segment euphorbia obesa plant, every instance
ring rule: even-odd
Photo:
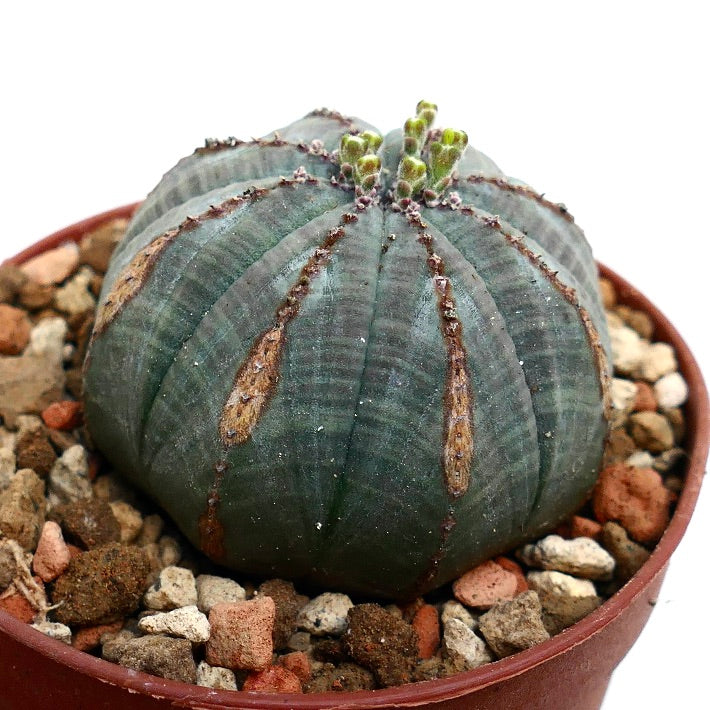
[[[583,235],[563,206],[549,202],[524,184],[508,178],[485,156],[468,146],[463,131],[433,129],[436,106],[421,101],[415,116],[383,139],[370,125],[320,110],[261,141],[209,141],[167,173],[136,214],[107,274],[86,367],[86,412],[94,441],[118,469],[157,500],[196,545],[218,563],[249,572],[301,579],[337,588],[403,598],[427,591],[481,561],[557,524],[583,502],[596,478],[606,431],[607,389],[606,334],[592,255]]]

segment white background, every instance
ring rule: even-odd
[[[378,3],[290,2],[284,9],[272,3],[163,2],[79,3],[4,3],[0,12],[0,261],[59,228],[97,212],[142,198],[167,168],[209,136],[260,136],[322,105],[359,116],[386,130],[401,124],[421,97],[440,104],[440,124],[464,128],[474,144],[508,172],[565,204],[585,230],[597,256],[645,292],[678,327],[708,375],[710,345],[706,326],[708,266],[708,68],[707,18],[701,15],[702,2],[633,2]],[[708,636],[706,540],[710,532],[710,494],[707,484],[685,539],[674,557],[659,603],[645,632],[614,676],[603,710],[707,707],[705,643]]]

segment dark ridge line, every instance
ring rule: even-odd
[[[355,410],[347,442],[345,455],[343,461],[343,472],[338,478],[333,497],[329,506],[324,533],[324,540],[328,540],[333,533],[341,507],[345,490],[346,476],[357,418],[358,411],[364,384],[364,375],[367,368],[372,338],[372,333],[376,316],[379,290],[381,282],[381,274],[383,266],[383,260],[387,250],[383,250],[381,246],[378,258],[378,265],[375,274],[376,281],[375,286],[375,296],[368,326],[367,335],[363,356],[363,364],[359,379],[358,392],[355,400]],[[385,229],[386,213],[383,209],[382,214],[381,243],[385,240]],[[318,557],[322,557],[322,552]]]
[[[451,187],[455,189],[456,184],[462,180],[474,184],[486,183],[494,185],[502,190],[525,196],[535,201],[553,211],[561,216],[567,221],[576,225],[574,218],[564,205],[552,202],[536,191],[528,186],[512,184],[503,178],[472,174],[462,178],[456,178],[453,182]]]
[[[606,421],[610,421],[612,410],[608,361],[597,330],[587,310],[580,303],[575,289],[563,283],[552,269],[524,243],[522,238],[507,232],[502,226],[497,216],[484,216],[474,207],[467,204],[453,211],[465,216],[474,218],[490,227],[495,229],[504,236],[505,240],[523,256],[554,286],[567,302],[575,308],[592,351],[597,373],[603,406],[603,414]]]

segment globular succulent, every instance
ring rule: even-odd
[[[558,524],[584,501],[596,479],[607,427],[608,401],[607,333],[597,288],[597,270],[587,242],[566,209],[503,174],[491,160],[468,145],[463,131],[433,128],[436,106],[420,101],[416,115],[383,139],[371,125],[322,109],[259,141],[210,140],[168,172],[136,213],[107,273],[85,369],[86,416],[96,444],[122,473],[156,499],[198,549],[220,564],[255,574],[282,576],[339,589],[397,598],[413,597],[445,582],[474,565]]]

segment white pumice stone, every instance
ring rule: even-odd
[[[597,596],[596,589],[592,581],[575,577],[558,571],[548,570],[544,571],[532,571],[527,574],[526,578],[531,589],[535,591],[540,595],[549,595],[562,596],[570,598],[584,598]]]
[[[196,683],[198,686],[207,687],[215,689],[234,690],[238,690],[235,674],[231,669],[210,665],[202,660],[197,667],[197,679]]]
[[[349,609],[353,607],[353,603],[348,595],[337,593],[327,592],[316,597],[304,606],[300,611],[297,618],[297,626],[317,636],[342,634],[347,628]]]
[[[36,629],[47,636],[71,645],[72,633],[70,627],[60,623],[45,621],[41,621],[31,624],[32,628]]]
[[[638,386],[633,382],[629,380],[620,378],[612,378],[611,383],[612,416],[611,427],[621,426],[632,409],[634,403],[638,392]]]
[[[587,537],[580,537],[568,540],[556,535],[550,535],[535,543],[524,546],[520,552],[520,557],[528,566],[567,573],[579,577],[598,580],[611,578],[615,565],[614,558],[600,545],[592,539]]]
[[[195,578],[190,570],[175,566],[168,566],[161,571],[157,580],[146,592],[143,600],[146,607],[153,610],[164,611],[197,604],[197,594]]]
[[[244,588],[234,580],[218,576],[202,574],[198,576],[196,580],[197,594],[197,606],[203,613],[208,614],[213,605],[217,603],[228,602],[238,602],[246,600],[246,592]]]
[[[444,625],[442,643],[445,655],[455,662],[463,662],[464,670],[471,670],[492,661],[493,658],[484,641],[479,637],[462,621],[456,618],[451,618]]]
[[[625,375],[633,373],[639,369],[642,359],[649,344],[641,338],[636,331],[625,325],[619,326],[610,326],[609,331],[612,354],[612,359],[614,367],[618,372]]]
[[[625,465],[633,466],[639,468],[650,468],[654,467],[655,461],[654,457],[648,451],[640,450],[630,455],[625,461]]]
[[[162,612],[141,618],[138,624],[138,628],[145,633],[152,634],[164,634],[187,639],[194,643],[205,643],[210,637],[210,626],[207,618],[195,605],[191,605],[166,612]]]
[[[639,362],[638,366],[633,373],[634,375],[650,382],[654,383],[663,376],[677,370],[677,362],[675,356],[674,349],[667,343],[658,342],[650,345],[646,348]]]
[[[668,409],[678,407],[682,405],[686,402],[688,395],[688,386],[683,377],[677,372],[672,372],[663,376],[656,381],[653,388],[658,404],[661,409]]]
[[[443,604],[441,612],[441,622],[445,625],[450,619],[457,619],[466,625],[469,629],[474,630],[477,628],[478,624],[476,617],[461,603],[453,600],[448,600]]]

